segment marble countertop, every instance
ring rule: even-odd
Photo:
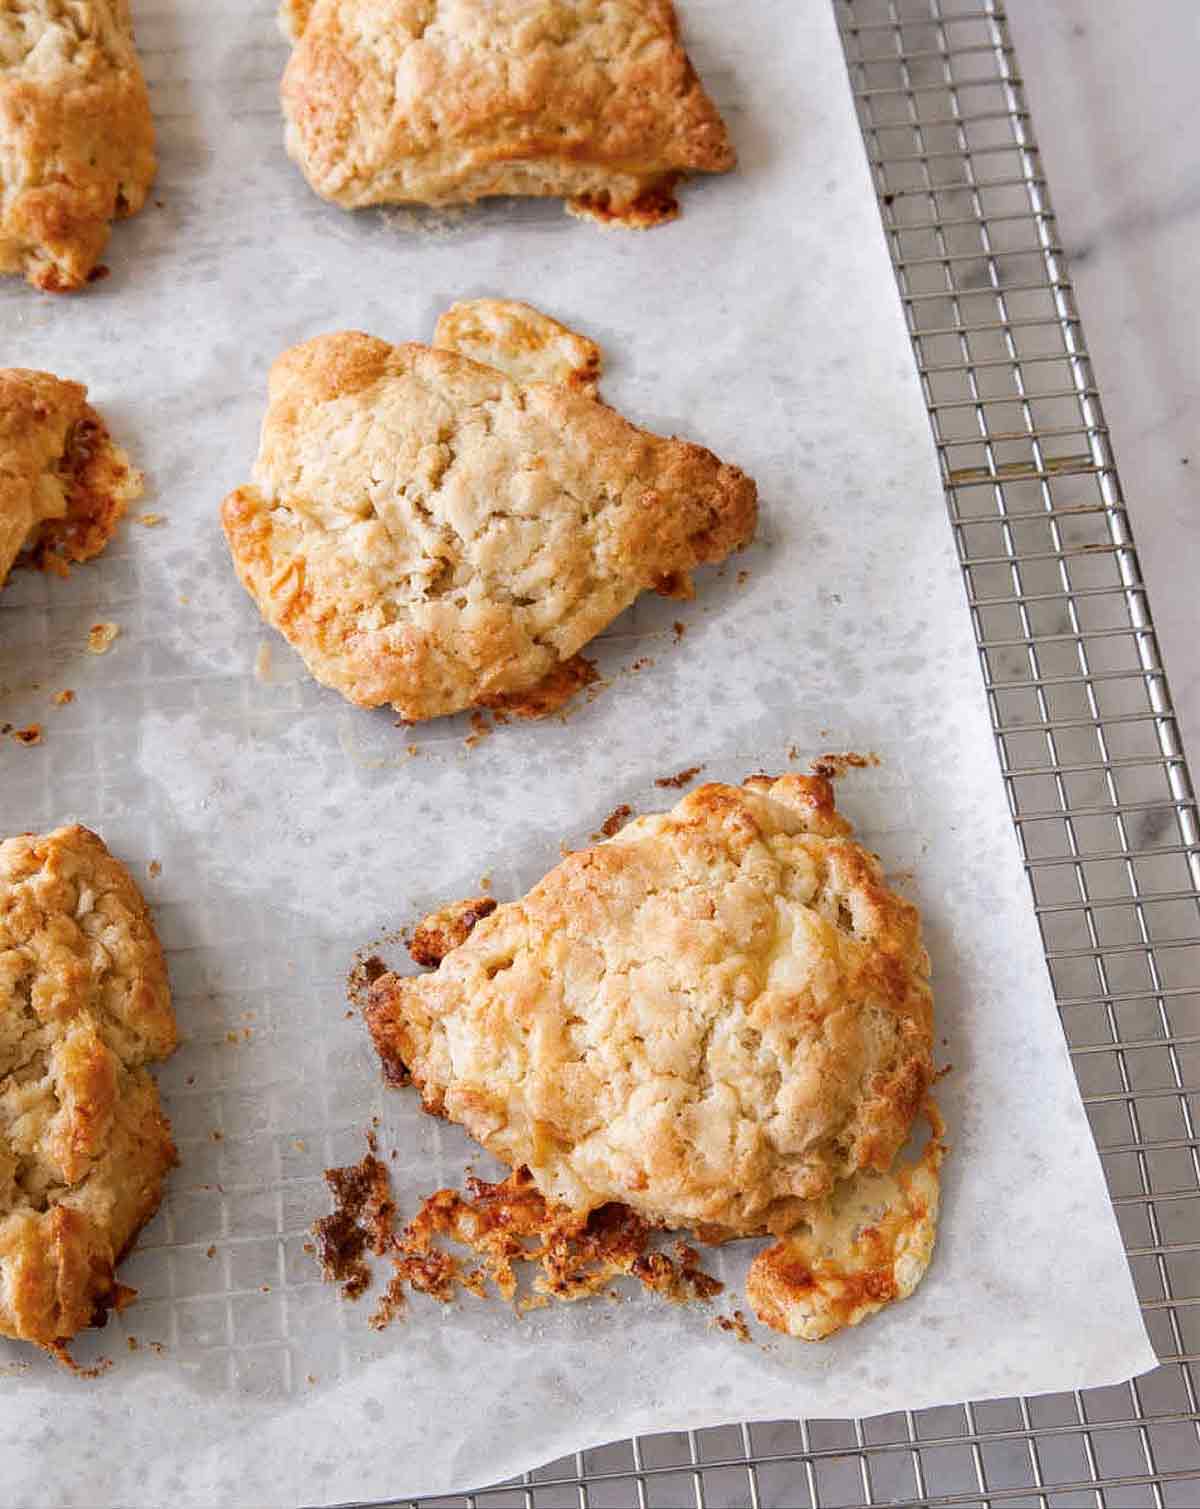
[[[1006,8],[1103,403],[1185,746],[1194,762],[1200,759],[1200,229],[1200,157],[1195,128],[1195,83],[1200,71],[1200,4],[1187,0],[1009,0]]]

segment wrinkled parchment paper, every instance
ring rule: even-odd
[[[323,1504],[469,1487],[627,1433],[781,1416],[841,1416],[1118,1381],[1153,1364],[1057,1021],[995,760],[973,642],[918,387],[871,194],[830,9],[823,0],[688,0],[681,8],[694,57],[734,131],[741,171],[687,189],[682,221],[652,234],[603,233],[546,204],[495,204],[464,213],[348,215],[315,201],[283,154],[275,88],[286,55],[264,0],[144,0],[135,6],[162,144],[157,198],[113,239],[110,278],[77,298],[52,300],[11,283],[0,294],[3,361],[78,376],[147,473],[152,528],[130,521],[106,557],[62,582],[19,572],[0,599],[2,719],[44,724],[39,747],[0,742],[0,819],[6,833],[78,817],[128,860],[157,911],[185,1042],[159,1076],[182,1156],[166,1203],[124,1270],[140,1302],[77,1348],[80,1361],[114,1360],[102,1380],[81,1382],[18,1346],[0,1342],[0,1452],[5,1506]],[[412,1092],[383,1091],[361,1022],[345,1017],[344,980],[355,950],[439,900],[475,892],[485,871],[501,898],[516,894],[625,800],[645,811],[673,800],[653,780],[703,760],[711,778],[786,767],[791,745],[802,762],[826,749],[877,750],[883,765],[843,781],[840,800],[925,915],[936,977],[944,1104],[952,1142],[936,1261],[916,1298],[819,1347],[766,1336],[741,1346],[705,1320],[640,1295],[513,1318],[500,1304],[413,1302],[407,1319],[379,1335],[318,1276],[302,1244],[327,1202],[321,1169],[358,1158],[373,1114],[407,1214],[421,1194],[490,1164],[459,1130],[420,1115]],[[314,686],[237,587],[216,522],[221,495],[249,475],[270,359],[293,340],[348,325],[397,340],[430,336],[437,313],[456,296],[526,297],[600,341],[609,357],[605,396],[641,424],[695,438],[756,476],[764,505],[759,542],[684,605],[645,600],[598,647],[608,688],[564,722],[506,727],[469,749],[463,720],[406,730]],[[710,1264],[736,1287],[717,1309],[730,1310],[749,1254],[729,1247]],[[86,631],[99,618],[122,630],[106,657],[86,653]]]

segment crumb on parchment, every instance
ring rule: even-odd
[[[89,652],[99,655],[105,654],[110,648],[120,633],[120,627],[115,623],[102,621],[92,625],[88,632],[87,648]]]
[[[700,773],[705,769],[705,765],[701,763],[680,771],[674,775],[656,779],[655,786],[666,789],[681,789],[690,783]]]

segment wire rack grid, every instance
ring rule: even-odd
[[[412,1509],[636,1509],[899,1505],[987,1509],[1127,1509],[1200,1503],[1200,994],[1200,848],[1196,810],[1113,456],[1002,3],[997,0],[833,0],[857,107],[937,447],[1003,773],[1067,1037],[1160,1367],[1118,1388],[983,1402],[857,1421],[783,1421],[629,1440],[562,1460],[510,1484],[412,1505]]]

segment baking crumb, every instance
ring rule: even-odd
[[[347,1009],[344,1013],[344,1019],[353,1019],[356,1013],[353,1009]]]
[[[76,1376],[83,1379],[96,1379],[108,1372],[113,1366],[111,1359],[104,1357],[99,1358],[95,1365],[85,1368],[81,1366],[72,1358],[66,1345],[60,1342],[52,1342],[45,1345],[45,1350],[56,1359],[58,1363]]]
[[[293,1147],[297,1150],[302,1152],[306,1151],[306,1144],[304,1140],[298,1138],[293,1140]]]
[[[311,1385],[316,1384],[318,1380],[316,1376],[310,1373],[306,1375],[306,1382]]]
[[[75,693],[73,689],[64,689],[53,695],[52,700],[53,704],[57,706],[64,706],[73,702],[75,698]]]
[[[261,683],[269,684],[271,669],[271,645],[267,642],[262,642],[258,647],[255,658],[253,670],[255,678]]]
[[[186,594],[180,594],[178,598],[179,603],[186,606],[190,604],[190,597]]]
[[[639,658],[633,662],[630,668],[631,672],[639,672],[643,669],[651,667],[655,664],[653,657],[646,656]]]
[[[655,782],[655,786],[666,789],[681,789],[692,781],[699,773],[705,769],[705,765],[702,763],[682,770],[673,776],[658,778]]]
[[[493,883],[492,872],[488,871],[481,876],[479,882],[479,887],[482,892],[487,893],[491,892]]]
[[[815,774],[831,780],[839,778],[849,769],[861,769],[880,766],[880,757],[874,753],[862,754],[847,751],[846,753],[826,753],[811,763],[811,769]]]
[[[87,648],[91,653],[99,655],[106,653],[111,647],[120,632],[119,626],[115,623],[102,621],[92,625],[88,634]]]
[[[302,1244],[302,1250],[307,1254],[311,1255],[315,1253],[316,1249],[313,1243],[307,1241]]]
[[[87,275],[86,281],[90,284],[99,282],[108,278],[111,274],[111,270],[107,264],[96,264]]]
[[[195,1074],[191,1074],[186,1077],[185,1084],[192,1087],[195,1083]]]
[[[745,569],[738,570],[736,580],[738,586],[743,586],[749,579],[751,574],[749,570]]]
[[[411,757],[416,757],[420,754],[419,746],[413,743],[411,743],[406,746],[406,753]]]
[[[242,1029],[242,1036],[245,1041],[250,1041],[252,1037],[252,1029],[248,1027]]]
[[[799,760],[800,756],[799,747],[793,744],[789,746],[787,753],[788,760],[794,762]]]
[[[594,839],[613,837],[630,819],[633,815],[633,808],[628,804],[621,804],[612,811],[601,825],[597,833],[593,835]]]
[[[167,1350],[166,1346],[159,1342],[152,1342],[148,1344],[151,1351],[160,1356],[165,1355]]]
[[[226,1032],[225,1040],[228,1044],[236,1044],[240,1041],[238,1033],[232,1031]]]
[[[365,1006],[369,1000],[370,988],[383,974],[387,973],[387,964],[374,953],[366,954],[361,953],[355,958],[346,980],[346,999],[353,1006]],[[353,1011],[348,1011],[344,1014],[349,1017],[353,1016]]]
[[[149,862],[148,868],[148,872],[151,878],[156,878],[162,874],[162,864],[158,860],[154,859]]]
[[[145,512],[137,516],[137,522],[148,528],[156,527],[165,522],[165,516],[159,513],[151,512]]]
[[[261,1285],[260,1288],[260,1292],[267,1294],[271,1292],[271,1287],[268,1285]]]
[[[687,625],[682,621],[676,620],[673,624],[673,631],[676,642],[680,642],[687,632]]]
[[[749,1343],[752,1339],[744,1314],[741,1310],[734,1310],[730,1316],[722,1315],[715,1317],[712,1323],[715,1327],[735,1336],[738,1341],[744,1343]]]
[[[215,1258],[217,1254],[217,1249],[215,1245],[210,1245],[206,1250],[205,1257],[211,1260]]]
[[[42,739],[42,728],[40,724],[34,723],[22,729],[14,729],[10,735],[14,740],[28,746],[38,745]]]
[[[223,1141],[223,1132],[218,1129],[213,1129],[210,1133],[210,1138],[214,1143]]]
[[[476,711],[471,714],[470,721],[471,732],[464,740],[464,744],[468,749],[473,748],[494,732],[495,725],[481,711]]]
[[[6,722],[0,725],[0,735],[7,735],[12,732],[13,726],[10,722]]]

